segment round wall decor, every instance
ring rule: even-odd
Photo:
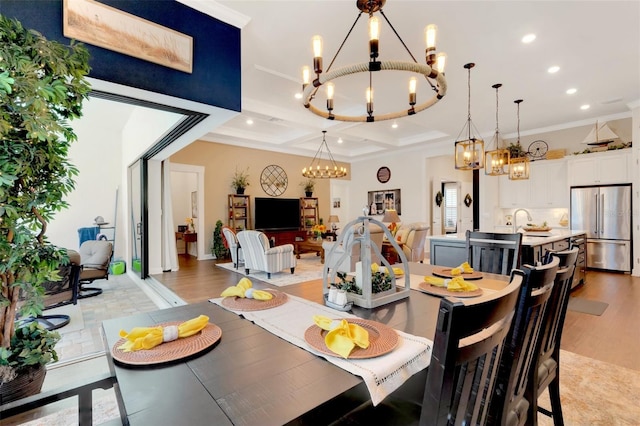
[[[278,165],[270,165],[265,167],[260,176],[260,180],[262,188],[267,195],[276,196],[282,195],[288,187],[288,180],[286,172]]]
[[[390,179],[391,173],[389,168],[385,166],[378,168],[377,174],[377,178],[380,183],[387,183]]]

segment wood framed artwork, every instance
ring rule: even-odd
[[[197,191],[193,191],[192,193],[191,191],[191,217],[193,218],[197,218],[198,216],[198,202]]]
[[[386,209],[395,209],[400,216],[401,212],[401,189],[392,189],[394,190],[374,191],[368,191],[368,197],[369,215],[382,215]]]
[[[377,180],[381,183],[386,183],[390,180],[391,174],[391,172],[389,168],[385,166],[378,168],[377,175]]]
[[[151,62],[188,73],[192,73],[193,57],[193,38],[187,35],[92,0],[63,0],[63,32],[64,36]]]

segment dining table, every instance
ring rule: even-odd
[[[122,422],[131,425],[224,424],[245,425],[326,424],[372,398],[363,378],[351,373],[313,352],[296,345],[220,304],[206,301],[104,321],[102,326],[109,367],[115,382],[114,387]],[[175,359],[145,362],[129,362],[115,349],[122,341],[119,332],[134,328],[176,323],[194,318],[205,314],[222,335],[216,343],[203,350],[196,348],[193,354],[181,354]],[[371,309],[353,306],[349,313],[363,319],[383,324],[399,332],[433,340],[441,296],[425,293],[419,286],[425,276],[431,276],[437,266],[419,263],[408,263],[409,277],[397,278],[398,286],[410,281],[412,290],[407,298]],[[262,282],[254,284],[257,289],[274,289],[285,293],[293,300],[305,301],[324,306],[322,283],[314,281],[279,288]],[[483,274],[475,283],[484,290],[484,298],[507,286],[509,276]],[[423,393],[427,367],[409,378],[395,392],[414,396]],[[346,314],[335,309],[335,318]]]

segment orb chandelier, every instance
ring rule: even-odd
[[[499,147],[501,144],[498,121],[498,89],[503,85],[498,83],[492,86],[496,91],[496,127],[493,139],[495,146],[495,150],[486,151],[485,156],[485,175],[498,176],[507,174],[509,170],[510,152],[508,149]]]
[[[357,0],[356,5],[360,12],[326,70],[323,70],[322,39],[318,34],[312,40],[314,54],[313,67],[316,77],[311,83],[309,66],[303,67],[303,104],[308,110],[317,115],[328,119],[349,122],[371,122],[395,119],[422,111],[432,106],[445,96],[447,87],[444,71],[446,57],[444,53],[436,54],[435,44],[437,27],[433,24],[425,28],[426,48],[426,65],[418,64],[415,58],[382,10],[387,0]],[[418,104],[416,91],[418,81],[415,75],[409,78],[408,109],[376,115],[374,113],[374,100],[373,73],[380,71],[403,71],[423,76],[434,93],[425,102]],[[334,113],[334,97],[336,90],[335,79],[358,73],[369,73],[369,82],[365,92],[366,106],[366,114],[358,115],[344,115]],[[331,68],[359,19],[366,12],[369,16],[369,62],[359,63],[334,69]],[[379,50],[380,20],[374,15],[378,11],[391,28],[413,61],[387,60],[378,60]],[[311,104],[318,93],[318,89],[324,85],[326,89],[326,109]]]
[[[326,130],[322,130],[323,135],[321,144],[310,164],[308,168],[307,167],[303,168],[302,173],[304,177],[313,179],[332,178],[339,178],[347,175],[347,169],[344,167],[339,167],[333,157],[326,142]],[[326,151],[327,160],[322,165],[325,152]]]
[[[463,66],[468,70],[468,114],[466,122],[458,136],[454,145],[454,150],[455,168],[462,170],[476,170],[484,167],[484,142],[479,135],[479,133],[473,124],[471,118],[471,97],[470,70],[476,65],[473,63],[468,63]]]
[[[529,163],[529,159],[526,155],[520,157],[512,158],[510,159],[509,170],[509,179],[514,180],[524,180],[529,179],[530,171]],[[517,142],[516,144],[519,149],[518,152],[523,152],[521,148],[520,137],[520,115],[519,117],[520,103],[524,101],[522,99],[518,99],[513,102],[517,104]]]

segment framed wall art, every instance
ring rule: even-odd
[[[394,190],[374,191],[368,191],[368,197],[369,215],[382,215],[386,209],[395,209],[400,216],[401,212],[401,189],[392,189]]]

